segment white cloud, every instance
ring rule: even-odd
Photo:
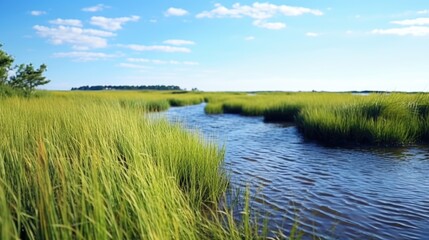
[[[54,27],[50,28],[45,26],[36,25],[32,28],[35,29],[38,35],[49,40],[53,45],[71,44],[74,49],[79,50],[87,50],[91,48],[103,48],[107,46],[107,37],[111,37],[116,35],[113,33],[99,30],[89,29],[84,29],[76,27],[62,26]]]
[[[163,64],[182,65],[199,65],[199,63],[197,62],[189,61],[185,61],[167,60],[150,59],[140,58],[128,58],[127,61],[135,63],[148,63],[159,64]]]
[[[188,48],[182,47],[178,47],[159,45],[152,45],[146,46],[148,45],[128,44],[130,45],[120,45],[118,46],[122,47],[137,51],[157,51],[171,53],[188,53],[192,51]]]
[[[250,17],[254,19],[266,19],[271,18],[278,14],[286,16],[297,16],[305,14],[312,14],[318,16],[324,15],[322,11],[316,9],[312,9],[301,7],[296,7],[285,5],[278,5],[267,3],[262,3],[256,2],[251,5],[242,5],[239,3],[232,4],[232,8],[227,8],[220,4],[219,3],[215,4],[215,8],[210,11],[205,11],[200,13],[195,16],[198,18],[226,18],[224,17],[233,18]]]
[[[407,26],[418,25],[429,25],[429,18],[418,18],[414,19],[409,19],[397,21],[392,21],[391,23],[399,25]]]
[[[34,10],[29,13],[33,16],[39,16],[47,14],[48,13],[44,11]]]
[[[103,53],[99,52],[76,51],[75,51],[71,52],[63,52],[55,53],[54,52],[53,57],[58,58],[71,58],[77,61],[92,61],[106,59],[116,57],[116,55]]]
[[[127,61],[132,62],[147,63],[151,62],[152,61],[151,59],[139,58],[128,58]]]
[[[307,31],[306,36],[311,37],[317,37],[321,35],[318,33],[312,32],[308,32]]]
[[[278,30],[282,29],[286,27],[286,24],[279,22],[266,22],[263,20],[254,20],[253,23],[253,25],[261,28],[264,28],[272,30]]]
[[[122,25],[128,22],[135,22],[139,20],[141,18],[138,16],[125,17],[115,18],[109,18],[98,16],[94,16],[93,18],[92,16],[90,23],[93,25],[98,26],[106,30],[113,31],[119,30],[122,29]]]
[[[243,39],[247,41],[251,41],[255,40],[255,37],[254,36],[248,36]]]
[[[103,11],[105,9],[110,8],[110,7],[103,4],[97,4],[97,5],[89,7],[82,8],[82,11],[89,12],[96,12]]]
[[[54,20],[49,21],[49,23],[57,25],[62,25],[78,27],[82,27],[82,22],[80,20],[74,19],[63,19],[59,18]]]
[[[166,16],[183,16],[188,14],[188,11],[184,9],[171,7],[163,14]]]
[[[141,69],[149,69],[150,67],[143,65],[128,63],[120,63],[119,66],[125,68]]]
[[[100,37],[111,37],[116,36],[116,34],[111,32],[99,30],[93,29],[82,29],[85,34],[87,34]]]
[[[429,9],[424,9],[426,10],[421,10],[416,13],[418,14],[429,14]]]
[[[187,40],[171,39],[169,40],[167,40],[163,42],[164,44],[177,45],[194,45],[195,43],[195,42]]]
[[[375,29],[371,31],[372,34],[387,35],[408,36],[406,35],[417,36],[429,36],[429,27],[419,26],[411,26],[409,27],[398,28],[382,29]]]

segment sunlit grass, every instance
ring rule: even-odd
[[[253,225],[250,219],[244,218],[245,224],[237,223],[228,207],[219,207],[219,203],[228,186],[228,179],[222,167],[223,151],[210,142],[165,121],[146,118],[143,111],[149,110],[146,104],[134,103],[124,106],[124,101],[137,101],[139,93],[124,95],[113,93],[57,93],[50,96],[29,99],[9,98],[0,101],[0,220],[1,239],[209,239],[247,239],[263,237],[258,232],[249,230]],[[153,98],[144,98],[148,101],[164,101],[161,93],[155,93]],[[249,209],[244,209],[243,214],[248,214]]]
[[[170,106],[169,102],[166,100],[146,100],[128,99],[119,100],[122,107],[127,108],[137,109],[146,112],[146,111],[151,112],[156,112],[168,110]]]
[[[346,104],[330,106],[331,107],[308,107],[301,111],[297,119],[298,125],[306,137],[319,140],[326,143],[333,144],[355,143],[362,144],[389,145],[406,145],[416,143],[423,141],[420,135],[422,125],[420,120],[410,106],[417,100],[411,96],[399,95],[393,95],[391,96],[375,96],[356,100]]]
[[[429,95],[421,94],[373,94],[364,96],[345,93],[259,93],[250,95],[238,94],[211,93],[205,110],[207,114],[220,113],[226,113],[239,114],[245,116],[264,116],[265,122],[295,122],[305,137],[333,145],[352,144],[391,145],[407,145],[429,140],[428,128],[429,104]]]
[[[207,102],[205,109],[206,114],[237,114],[245,116],[263,116],[265,122],[295,122],[306,138],[313,139],[326,143],[335,145],[352,144],[387,145],[406,145],[429,141],[429,129],[428,125],[429,107],[429,94],[402,94],[396,93],[384,94],[355,95],[348,93],[304,93],[264,92],[249,94],[245,93],[199,92],[157,92],[131,91],[126,94],[116,91],[107,91],[103,92],[77,93],[58,93],[69,97],[75,94],[84,94],[83,98],[92,98],[103,95],[103,99],[120,100],[126,106],[155,111],[167,110],[167,106],[181,106],[201,103],[203,101]]]

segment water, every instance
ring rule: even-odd
[[[261,117],[243,117],[235,115],[204,115],[204,104],[188,107],[172,108],[164,114],[172,121],[181,121],[188,129],[198,129],[207,137],[214,139],[226,147],[225,165],[231,176],[231,185],[244,187],[250,185],[254,196],[251,203],[252,207],[260,212],[265,211],[269,213],[269,226],[272,231],[278,229],[287,234],[297,216],[300,228],[306,233],[329,239],[429,239],[429,150],[425,147],[414,147],[397,149],[363,148],[350,149],[325,147],[313,142],[304,141],[295,126],[263,123]]]

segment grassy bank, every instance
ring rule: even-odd
[[[179,126],[146,117],[145,113],[149,111],[162,111],[171,107],[207,102],[205,110],[208,114],[230,113],[246,116],[263,116],[266,122],[285,121],[294,122],[305,137],[330,144],[406,145],[429,141],[429,96],[421,94],[374,94],[366,96],[328,93],[209,93],[175,92],[104,91],[100,92],[45,92],[36,94],[33,98],[3,97],[0,101],[0,239],[247,239],[264,238],[271,233],[266,229],[256,227],[248,200],[240,204],[241,222],[234,218],[237,208],[232,208],[222,200],[228,187],[228,178],[222,168],[223,160],[223,151],[196,133],[187,132]],[[293,231],[292,240],[301,233]]]
[[[386,94],[356,95],[345,93],[260,93],[256,94],[213,94],[207,98],[208,103],[204,111],[209,114],[231,113],[246,116],[263,116],[266,122],[295,122],[306,138],[320,141],[324,143],[336,145],[351,144],[386,145],[409,145],[428,141],[429,95],[423,94]]]
[[[223,152],[197,135],[163,121],[146,119],[141,109],[147,109],[146,105],[124,104],[124,101],[138,101],[137,93],[125,94],[110,93],[102,97],[96,93],[82,95],[58,92],[46,97],[29,99],[11,98],[0,100],[0,217],[0,239],[212,239],[247,239],[259,237],[257,231],[251,228],[251,219],[241,224],[235,223],[233,213],[226,209],[219,209],[218,204],[228,185],[228,180],[221,167],[223,160]],[[151,102],[164,101],[164,97],[154,93]],[[245,216],[250,212],[244,211]]]
[[[65,97],[78,97],[96,101],[101,98],[115,102],[119,100],[124,108],[139,109],[143,111],[162,111],[167,109],[171,106],[183,106],[207,102],[205,109],[206,114],[237,114],[245,116],[263,116],[265,122],[291,122],[297,124],[301,132],[306,138],[315,140],[332,145],[364,144],[369,145],[405,145],[416,144],[429,141],[429,94],[406,94],[402,93],[382,94],[356,95],[349,93],[298,93],[276,92],[241,93],[203,92],[174,92],[126,91],[126,95],[120,91],[104,91],[100,92],[58,92],[53,95]]]
[[[119,101],[123,107],[138,109],[144,111],[162,111],[166,110],[170,107],[184,106],[198,104],[204,102],[204,97],[202,93],[198,93],[178,91],[133,91],[77,91],[51,92],[54,96],[62,98],[80,98],[92,101],[101,101],[99,100],[115,102]]]

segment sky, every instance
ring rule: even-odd
[[[51,81],[44,89],[63,90],[86,85],[177,85],[186,89],[196,88],[206,91],[246,91],[269,90],[296,91],[340,91],[363,90],[406,91],[429,91],[429,2],[425,0],[321,0],[219,1],[161,0],[157,1],[139,0],[124,0],[120,1],[104,0],[45,1],[0,0],[0,41],[3,50],[15,57],[15,63],[48,64],[46,75]]]

